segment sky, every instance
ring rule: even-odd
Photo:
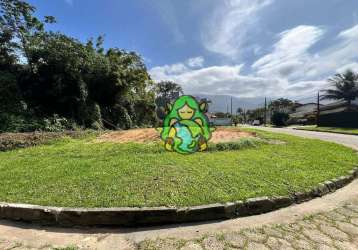
[[[105,47],[116,47],[137,52],[142,56],[153,79],[157,81],[164,80],[171,80],[181,84],[186,94],[230,95],[240,98],[254,98],[266,96],[270,98],[286,97],[299,99],[314,95],[318,90],[327,88],[327,78],[344,71],[349,68],[358,71],[358,0],[176,0],[28,0],[37,7],[37,16],[54,15],[59,22],[48,29],[63,32],[82,41],[105,34]]]

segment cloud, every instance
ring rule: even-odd
[[[241,49],[243,49],[248,38],[254,31],[254,26],[258,23],[259,19],[258,15],[261,10],[273,3],[274,0],[224,0],[220,2],[221,7],[218,7],[210,18],[211,18],[207,25],[202,35],[202,38],[205,48],[210,51],[232,58],[237,58]]]
[[[187,60],[187,65],[193,68],[200,67],[202,67],[204,63],[204,58],[200,56],[199,57],[191,58]]]
[[[183,63],[178,63],[170,65],[166,65],[152,68],[150,71],[152,75],[154,75],[156,80],[169,80],[167,79],[168,77],[166,76],[182,74],[187,72],[195,68],[202,67],[205,60],[204,58],[200,56],[201,57],[196,57],[190,58]]]
[[[268,75],[275,75],[288,78],[299,78],[300,76],[297,71],[305,65],[310,58],[310,56],[308,52],[311,47],[321,39],[324,33],[323,29],[313,26],[305,26],[301,25],[289,30],[287,30],[279,34],[279,41],[274,46],[273,51],[257,60],[252,66],[256,73],[263,76]]]
[[[151,7],[154,7],[157,12],[169,31],[172,33],[174,40],[177,43],[183,43],[185,42],[185,38],[180,28],[177,16],[175,6],[174,8],[173,2],[165,0],[151,0],[146,3],[151,5]]]
[[[339,73],[343,73],[349,69],[355,71],[353,72],[358,72],[358,63],[356,62],[352,62],[354,63],[350,63],[343,66],[339,68],[338,68],[336,72]]]
[[[339,71],[352,67],[352,69],[357,69],[356,65],[358,60],[358,25],[356,25],[339,33],[335,40],[333,45],[326,48],[320,51],[313,56],[311,58],[306,67],[308,69],[313,69],[314,71],[310,77],[325,77]]]
[[[186,93],[191,94],[230,95],[238,97],[261,97],[266,96],[271,98],[284,97],[295,99],[299,96],[314,96],[318,90],[327,88],[329,84],[326,79],[336,73],[351,68],[358,71],[358,25],[345,30],[337,34],[332,44],[315,52],[311,52],[313,46],[324,37],[325,29],[318,27],[301,25],[278,34],[278,40],[273,46],[271,52],[261,57],[249,67],[250,71],[243,71],[244,64],[225,65],[204,67],[201,57],[192,58],[180,63],[152,68],[150,74],[154,80],[171,80],[181,84]]]
[[[73,4],[73,0],[65,0],[66,3],[72,6]]]
[[[333,74],[337,72],[341,72],[349,68],[354,70],[358,69],[358,24],[346,30],[341,31],[336,37],[333,44],[319,50],[314,53],[309,51],[323,36],[325,31],[321,28],[313,26],[299,26],[281,33],[279,36],[279,41],[273,46],[273,51],[257,60],[252,66],[252,70],[259,76],[270,76],[286,78],[290,81],[308,81],[325,79]]]
[[[186,67],[185,69],[180,67],[180,71],[172,69],[178,69],[178,65],[185,65],[178,63],[180,64],[166,65],[160,67],[156,67],[150,70],[149,72],[154,80],[171,80],[181,85],[186,93],[191,94],[204,94],[227,95],[231,95],[241,97],[253,97],[266,95],[272,95],[280,92],[281,86],[285,85],[278,79],[268,79],[260,77],[242,75],[241,71],[244,65],[243,64],[235,65],[214,66],[197,69]]]

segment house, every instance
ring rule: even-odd
[[[209,124],[212,126],[231,126],[232,124],[232,119],[230,118],[220,118],[213,114],[212,113],[208,113],[207,115],[209,120]]]
[[[340,101],[336,102],[326,105],[320,110],[320,114],[318,120],[318,126],[339,127],[358,128],[358,99],[357,99],[351,103],[351,107],[348,107],[347,101]]]
[[[305,104],[297,106],[294,112],[290,114],[290,117],[299,118],[303,118],[308,115],[315,113],[317,110],[317,103],[309,103]],[[324,105],[320,105],[320,108],[324,107],[322,106]]]
[[[289,114],[290,118],[290,119],[289,123],[294,124],[303,124],[307,125],[308,124],[315,124],[316,122],[317,107],[317,103],[308,103],[304,104],[296,105],[295,110],[293,113]],[[325,105],[320,104],[320,109],[322,109]]]

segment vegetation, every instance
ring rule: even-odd
[[[0,131],[21,131],[48,130],[48,119],[62,119],[63,126],[57,129],[70,129],[77,126],[88,128],[99,129],[104,127],[111,128],[129,128],[135,126],[152,125],[156,123],[154,91],[150,88],[153,84],[141,57],[134,52],[129,52],[116,48],[111,48],[106,51],[103,47],[103,37],[99,36],[95,41],[91,39],[85,43],[61,33],[47,32],[45,27],[56,21],[54,17],[46,16],[42,22],[34,16],[36,8],[22,0],[0,0]]]
[[[159,119],[163,120],[168,110],[167,104],[168,105],[169,104],[179,96],[177,95],[183,94],[183,91],[180,85],[171,81],[161,81],[155,85],[155,91],[157,94],[156,100],[155,100],[157,108],[157,115]]]
[[[325,90],[326,94],[322,96],[322,99],[324,99],[343,100],[347,102],[347,105],[349,109],[351,106],[352,101],[358,98],[358,74],[356,74],[351,70],[347,70],[345,73],[341,74],[337,74],[332,78],[331,78],[327,81],[331,82],[334,88]]]
[[[291,100],[284,98],[281,98],[271,101],[269,105],[268,104],[268,108],[274,112],[277,112],[288,113],[294,110],[296,103]]]
[[[271,121],[273,125],[281,127],[279,126],[286,126],[287,124],[288,119],[289,121],[289,115],[287,113],[283,112],[274,112],[271,118]]]
[[[346,128],[328,127],[324,127],[310,126],[306,126],[304,127],[300,127],[296,129],[303,130],[313,131],[328,132],[344,134],[347,134],[358,135],[358,129],[356,128]]]
[[[95,142],[93,136],[82,139],[74,139],[68,138],[54,141],[49,144],[23,149],[0,153],[0,200],[6,202],[15,202],[72,207],[164,206],[183,206],[232,201],[260,196],[286,195],[296,191],[301,191],[311,188],[321,182],[343,175],[358,164],[357,154],[351,149],[331,143],[257,131],[258,137],[268,140],[281,142],[272,144],[258,143],[252,147],[243,147],[238,150],[227,149],[222,151],[216,150],[184,156],[179,154],[165,152],[161,145],[153,144],[120,144]]]
[[[45,132],[40,133],[36,132],[30,133],[0,133],[0,151],[8,151],[21,148],[25,148],[38,145],[46,144],[51,142],[65,137],[76,138],[76,139],[85,137],[92,134],[96,134],[96,131],[85,130],[87,131],[77,131],[55,132]]]

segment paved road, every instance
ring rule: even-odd
[[[272,132],[276,132],[294,135],[306,138],[311,138],[318,139],[326,141],[333,142],[340,144],[342,144],[355,149],[358,150],[358,136],[354,135],[349,135],[332,133],[322,132],[307,131],[301,130],[296,130],[292,128],[280,128],[258,127],[253,127],[251,128],[259,129]]]
[[[358,179],[349,185],[331,194],[302,204],[296,205],[266,214],[225,221],[196,224],[191,224],[151,228],[123,229],[70,229],[41,227],[25,224],[0,221],[0,249],[53,249],[74,246],[68,249],[124,249],[128,250],[141,249],[158,249],[169,250],[173,249],[188,250],[215,249],[282,249],[286,250],[293,249],[327,249],[358,250]],[[324,140],[343,144],[358,150],[358,137],[355,136],[294,130],[290,129],[260,128],[265,130]]]

